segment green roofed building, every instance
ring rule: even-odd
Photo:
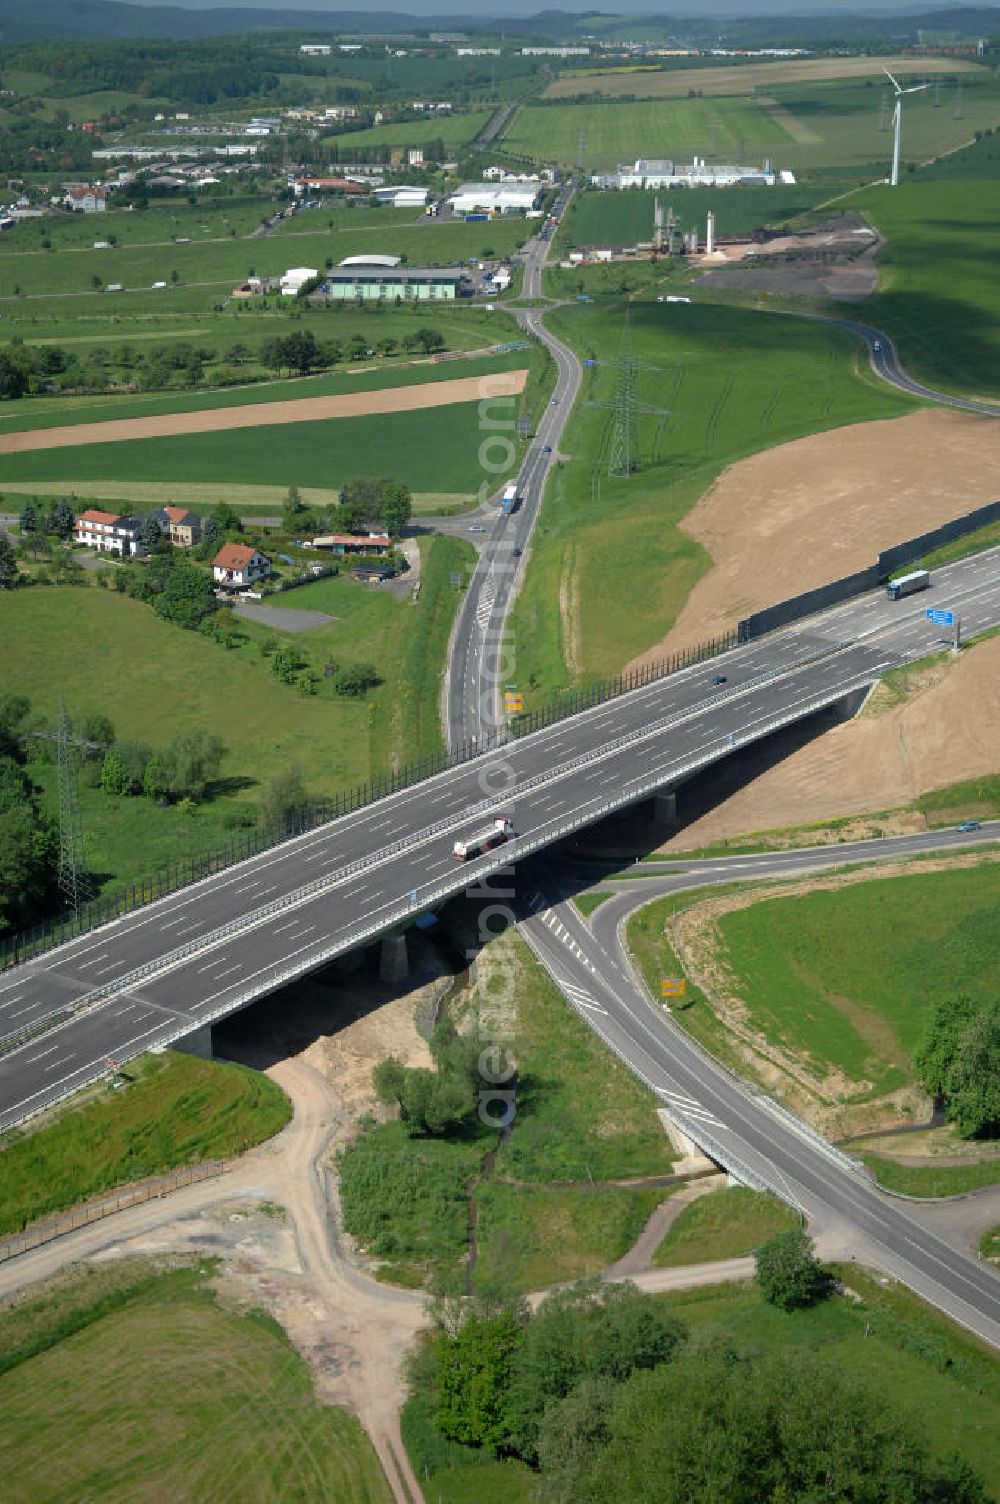
[[[330,300],[373,301],[430,301],[453,300],[462,293],[471,291],[471,283],[462,267],[420,268],[399,265],[387,266],[369,263],[365,265],[343,265],[325,273],[320,292]]]

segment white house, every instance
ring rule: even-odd
[[[258,550],[248,545],[232,543],[225,543],[213,560],[213,576],[216,583],[227,589],[239,589],[248,587],[267,578],[271,572],[270,560]]]
[[[87,509],[77,517],[74,528],[76,542],[95,549],[98,553],[112,553],[124,558],[142,556],[146,551],[140,540],[141,518],[108,513],[95,509]]]
[[[107,188],[83,185],[70,187],[65,194],[64,203],[69,209],[86,213],[104,212],[107,207]]]

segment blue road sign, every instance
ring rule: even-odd
[[[594,366],[595,362],[592,358],[586,358],[583,363],[585,368],[590,368]]]
[[[955,623],[955,615],[954,611],[937,608],[928,608],[926,611],[926,619],[936,625],[943,626],[954,627]]]

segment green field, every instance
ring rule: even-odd
[[[912,376],[949,390],[1000,398],[1000,292],[995,274],[995,221],[993,184],[967,180],[922,182],[906,180],[895,190],[878,187],[850,197],[844,204],[863,211],[889,240],[879,259],[880,291],[865,303],[865,319],[888,329],[897,342],[901,359]]]
[[[204,805],[157,808],[144,798],[111,799],[95,789],[81,788],[86,867],[98,889],[111,890],[150,875],[164,863],[215,847],[230,839],[234,820],[253,819],[262,787],[279,771],[297,764],[312,795],[335,795],[396,764],[437,751],[442,740],[437,715],[440,668],[460,592],[449,583],[452,572],[463,573],[472,557],[471,546],[458,538],[423,541],[424,583],[418,603],[365,587],[344,576],[317,581],[283,597],[289,609],[321,610],[333,618],[329,624],[293,635],[247,621],[240,624],[248,639],[235,651],[163,621],[142,603],[94,588],[40,587],[0,594],[0,629],[10,658],[4,688],[29,695],[34,710],[51,720],[63,695],[75,715],[97,712],[110,716],[119,737],[163,745],[180,731],[202,726],[219,735],[227,747],[220,790]],[[276,679],[256,646],[267,636],[293,645],[306,665],[321,676],[325,662],[373,662],[383,681],[364,698],[304,697]],[[32,764],[31,774],[42,789],[42,807],[56,812],[57,792],[52,764]],[[109,676],[102,667],[115,654],[117,671]],[[65,666],[74,663],[71,683]]]
[[[114,1187],[194,1163],[232,1157],[278,1132],[291,1117],[291,1106],[281,1090],[266,1077],[239,1065],[202,1060],[182,1053],[169,1052],[132,1061],[123,1075],[129,1083],[118,1092],[103,1084],[88,1091],[27,1132],[15,1130],[0,1138],[0,1235],[15,1232],[39,1218],[72,1207]]]
[[[441,140],[447,150],[457,150],[474,141],[489,119],[491,112],[483,110],[466,113],[422,115],[418,118],[395,121],[347,133],[334,133],[322,139],[321,146],[336,147],[340,155],[345,158],[354,151],[366,152],[371,147],[391,147],[398,148],[421,147],[430,141]]]
[[[27,252],[8,251],[0,262],[0,308],[5,318],[32,298],[70,295],[101,304],[104,311],[132,313],[138,308],[175,307],[179,289],[196,293],[199,305],[207,309],[253,270],[260,277],[281,276],[290,265],[323,268],[328,255],[338,262],[346,257],[368,253],[405,256],[411,266],[453,264],[491,249],[497,256],[508,255],[521,244],[527,232],[523,221],[514,217],[483,224],[434,220],[403,223],[392,213],[356,227],[348,210],[341,225],[301,229],[302,220],[293,220],[286,235],[257,240],[192,237],[187,244],[123,244],[112,250],[81,249],[62,255],[35,250]],[[93,278],[122,284],[125,291],[117,295],[94,290]],[[180,286],[151,291],[153,281],[172,281],[175,270]],[[108,228],[102,223],[91,239],[105,238]],[[116,217],[109,213],[89,218],[102,221]]]
[[[985,999],[995,995],[1000,982],[1000,867],[984,863],[969,868],[865,882],[844,889],[769,900],[722,916],[723,960],[732,970],[736,994],[747,1003],[751,1024],[803,1060],[819,1075],[834,1068],[863,1090],[881,1094],[913,1080],[911,1060],[934,998],[951,995]]]
[[[398,354],[385,361],[369,359],[315,376],[258,382],[230,389],[185,392],[155,392],[144,395],[100,395],[18,399],[5,402],[0,411],[0,434],[146,417],[163,413],[196,412],[269,403],[305,400],[330,395],[345,395],[488,376],[496,372],[525,369],[529,352],[525,350],[451,362],[412,361]],[[507,329],[493,325],[491,333],[501,336]]]
[[[672,208],[685,230],[698,229],[701,244],[704,240],[706,216],[710,210],[716,214],[716,233],[721,236],[741,235],[763,225],[780,226],[788,220],[807,212],[830,193],[828,186],[811,184],[793,187],[709,189],[696,189],[670,195],[639,191],[620,192],[595,190],[576,196],[561,227],[560,249],[586,245],[605,246],[629,246],[652,239],[655,200],[658,196],[664,208]]]
[[[227,483],[337,487],[353,477],[387,477],[423,492],[475,493],[484,475],[477,455],[481,441],[478,402],[467,402],[430,410],[312,421],[255,428],[36,451],[4,457],[3,477],[15,481],[58,480],[71,492],[74,479],[86,481],[176,481],[216,485],[224,498]]]
[[[649,369],[639,370],[636,396],[670,415],[638,418],[637,430],[642,466],[630,479],[608,479],[607,466],[616,378],[613,365],[586,369],[581,396],[560,446],[573,463],[556,467],[534,542],[530,571],[513,613],[518,683],[538,701],[575,680],[613,673],[664,637],[709,561],[705,552],[677,526],[724,466],[760,449],[845,423],[893,416],[909,410],[908,401],[871,380],[856,342],[834,329],[747,310],[707,305],[669,305],[637,300],[630,304],[634,353]],[[553,312],[549,326],[584,356],[613,362],[621,349],[625,308],[618,298]],[[560,609],[560,598],[576,603],[570,614]]]
[[[639,157],[672,157],[678,161],[690,161],[692,154],[707,155],[721,161],[758,161],[765,153],[783,158],[791,139],[785,129],[766,114],[751,98],[704,99],[524,106],[515,115],[502,137],[502,145],[521,155],[573,167],[578,162],[580,131],[585,135],[585,160],[587,172],[610,171],[619,163],[630,163]]]
[[[738,1257],[750,1254],[771,1236],[799,1225],[799,1217],[775,1197],[738,1186],[733,1186],[703,1196],[685,1207],[653,1254],[653,1264],[658,1267],[682,1267],[690,1264]]]
[[[80,1273],[0,1315],[0,1343],[8,1362],[0,1382],[0,1460],[9,1504],[52,1504],[71,1499],[113,1498],[135,1504],[153,1499],[184,1501],[334,1501],[338,1504],[387,1504],[392,1496],[371,1445],[356,1418],[316,1400],[309,1371],[276,1322],[257,1310],[241,1314],[218,1303],[211,1282],[215,1271],[211,1262],[161,1271],[150,1261],[133,1259]]]
[[[721,1286],[660,1297],[692,1330],[693,1340],[723,1336],[736,1350],[756,1354],[780,1352],[793,1364],[798,1353],[819,1355],[860,1380],[866,1381],[889,1402],[911,1417],[932,1451],[942,1456],[958,1449],[983,1477],[992,1497],[1000,1487],[1000,1370],[995,1353],[898,1286],[887,1287],[853,1264],[833,1269],[861,1299],[833,1297],[809,1309],[786,1314],[767,1304],[752,1287]]]

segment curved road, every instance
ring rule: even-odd
[[[814,1229],[869,1264],[882,1269],[994,1346],[1000,1348],[1000,1281],[992,1270],[949,1246],[909,1214],[905,1203],[882,1192],[863,1169],[761,1091],[747,1085],[712,1058],[653,1001],[634,970],[624,942],[623,927],[630,913],[661,895],[714,884],[819,871],[850,862],[884,860],[992,843],[1000,836],[1000,822],[971,836],[953,830],[825,848],[673,864],[671,871],[627,881],[586,920],[567,896],[568,878],[542,859],[525,872],[523,934],[571,1006],[635,1074],[649,1085],[681,1127],[747,1184],[764,1186],[803,1212]]]

